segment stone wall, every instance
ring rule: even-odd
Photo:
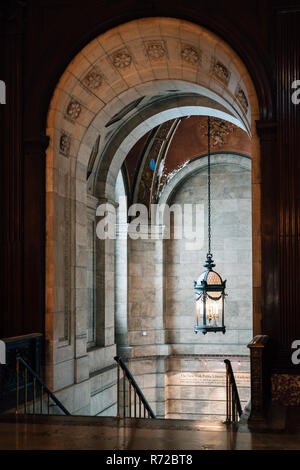
[[[74,414],[83,414],[116,416],[117,376],[113,359],[118,345],[118,353],[128,360],[127,364],[157,417],[192,419],[225,419],[225,357],[231,358],[243,407],[248,402],[250,391],[249,362],[247,344],[252,336],[251,210],[251,183],[250,160],[245,167],[232,163],[234,157],[223,154],[212,168],[212,247],[217,270],[228,282],[225,316],[226,334],[221,333],[202,335],[193,333],[195,319],[193,293],[193,280],[198,278],[202,271],[207,247],[207,168],[203,166],[182,183],[174,194],[171,203],[182,207],[188,203],[199,204],[203,211],[203,244],[192,246],[186,244],[187,238],[163,240],[161,226],[152,227],[156,235],[155,239],[148,238],[151,227],[141,226],[141,239],[116,240],[113,252],[115,288],[114,307],[108,306],[115,323],[117,345],[110,340],[104,347],[93,347],[88,349],[83,379],[73,387],[58,392],[58,396]],[[126,223],[125,214],[118,214],[117,227]],[[100,282],[96,290],[96,296],[103,294],[104,285]],[[92,280],[92,259],[88,264],[88,279]],[[118,182],[116,197],[125,193]],[[89,322],[87,326],[91,336],[91,312],[88,313]],[[193,228],[194,220],[191,216],[186,222]],[[102,321],[97,310],[96,322]],[[87,248],[93,247],[90,241]]]
[[[222,161],[212,167],[212,206],[213,252],[217,265],[216,269],[227,279],[227,293],[225,317],[226,334],[195,335],[193,331],[194,322],[193,279],[197,279],[202,272],[207,246],[206,202],[207,196],[207,171],[205,167],[185,181],[174,195],[171,203],[182,205],[193,202],[204,206],[204,233],[203,246],[186,249],[186,240],[163,240],[159,234],[156,240],[145,238],[150,228],[143,227],[144,239],[128,240],[128,339],[129,367],[155,412],[160,417],[191,419],[225,419],[225,371],[224,358],[231,357],[243,408],[247,404],[250,394],[250,376],[247,344],[252,336],[252,283],[251,250],[251,183],[250,160],[243,167],[232,163],[233,156],[223,154]]]
[[[214,165],[211,169],[212,205],[211,221],[212,227],[212,251],[216,266],[216,270],[227,282],[225,305],[225,316],[226,334],[219,333],[203,335],[199,333],[195,336],[193,329],[195,318],[195,307],[193,297],[193,283],[205,269],[203,265],[207,250],[207,169],[203,169],[183,183],[170,203],[182,206],[188,203],[203,205],[204,209],[203,241],[191,247],[186,237],[179,240],[165,240],[165,271],[166,295],[164,315],[166,332],[166,343],[180,345],[177,351],[180,354],[223,354],[248,355],[246,346],[252,337],[252,273],[251,200],[251,171],[234,164],[226,164],[226,155],[223,155],[223,164]],[[189,224],[196,223],[190,219]]]
[[[250,364],[249,357],[239,356],[186,355],[184,356],[152,357],[131,359],[126,364],[149,403],[157,418],[178,419],[192,419],[225,421],[226,417],[226,379],[224,359],[229,357],[234,373],[243,410],[250,400]],[[123,395],[121,393],[121,417]],[[126,404],[128,397],[126,393]]]
[[[165,417],[176,419],[225,420],[226,416],[226,380],[224,359],[229,357],[234,372],[242,407],[244,409],[250,398],[250,365],[249,358],[243,356],[239,357],[226,355],[225,357],[208,355],[209,356],[197,356],[169,357],[166,361],[166,383],[165,392],[166,408]]]

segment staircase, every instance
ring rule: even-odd
[[[28,335],[24,337],[13,338],[8,341],[11,350],[8,356],[8,364],[0,369],[1,389],[0,387],[2,411],[11,412],[19,414],[45,414],[49,415],[60,414],[67,416],[71,414],[67,406],[63,405],[65,396],[60,389],[59,397],[52,392],[40,376],[40,345],[41,335]],[[156,419],[154,412],[133,375],[121,357],[115,356],[117,381],[115,388],[117,397],[116,412],[117,419],[134,418],[147,418]],[[231,362],[226,358],[226,374],[220,370],[216,376],[225,378],[226,387],[226,395],[224,389],[224,400],[226,396],[226,417],[219,415],[219,423],[223,421],[229,423],[238,421],[242,412],[242,408],[232,367]],[[194,387],[185,387],[195,395],[195,400],[201,402],[202,398],[197,395],[198,386]],[[165,385],[166,389],[165,400],[169,401],[169,388],[173,386],[167,381]],[[191,419],[203,419],[200,410],[200,414],[191,415]],[[205,416],[208,421],[217,423],[217,418]],[[185,405],[187,396],[182,396],[181,400]],[[160,417],[169,418],[168,413]],[[216,387],[209,386],[208,391]],[[215,391],[219,394],[220,387]],[[207,399],[214,399],[211,395]],[[177,397],[178,404],[181,397]],[[168,402],[165,407],[168,411]]]

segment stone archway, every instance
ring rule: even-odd
[[[259,147],[254,124],[258,116],[258,105],[255,90],[248,71],[237,55],[224,41],[205,29],[189,22],[171,18],[148,18],[132,21],[111,30],[95,39],[79,53],[69,65],[56,87],[49,109],[47,127],[50,143],[47,150],[46,225],[46,309],[47,365],[48,381],[55,391],[75,384],[87,394],[90,386],[89,375],[104,367],[109,367],[115,351],[113,309],[112,258],[112,248],[106,245],[102,250],[105,261],[105,277],[101,279],[102,288],[106,293],[101,305],[104,324],[98,349],[87,352],[86,321],[86,282],[87,260],[86,252],[87,208],[88,192],[95,202],[112,198],[116,177],[127,152],[141,135],[148,129],[173,116],[217,112],[246,130],[252,138],[253,176],[252,181],[254,233],[253,267],[259,274],[260,266],[259,200],[260,196],[259,169]],[[93,166],[87,179],[88,164],[97,138],[98,147]],[[259,297],[260,279],[255,286]]]

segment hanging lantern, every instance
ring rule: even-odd
[[[196,324],[194,328],[195,333],[202,332],[202,333],[222,331],[224,335],[226,329],[224,322],[224,304],[226,281],[223,281],[220,275],[212,269],[215,265],[213,262],[211,254],[207,254],[207,258],[204,267],[208,268],[201,275],[197,281],[194,281],[194,286],[196,306]]]
[[[212,269],[215,267],[211,252],[211,194],[210,189],[211,185],[210,168],[210,117],[208,117],[208,202],[208,252],[204,266],[206,269],[201,275],[197,281],[194,281],[194,287],[196,306],[196,324],[194,328],[195,333],[201,332],[205,334],[208,332],[217,332],[221,331],[225,335],[226,328],[224,324],[224,304],[226,283],[217,272]]]

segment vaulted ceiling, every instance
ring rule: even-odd
[[[134,146],[128,154],[123,165],[123,173],[126,181],[129,199],[133,202],[143,203],[147,205],[157,202],[162,188],[174,174],[191,161],[207,154],[207,116],[190,116],[167,121],[144,135]],[[251,156],[251,140],[245,131],[231,123],[217,118],[211,118],[211,153],[235,153]]]

